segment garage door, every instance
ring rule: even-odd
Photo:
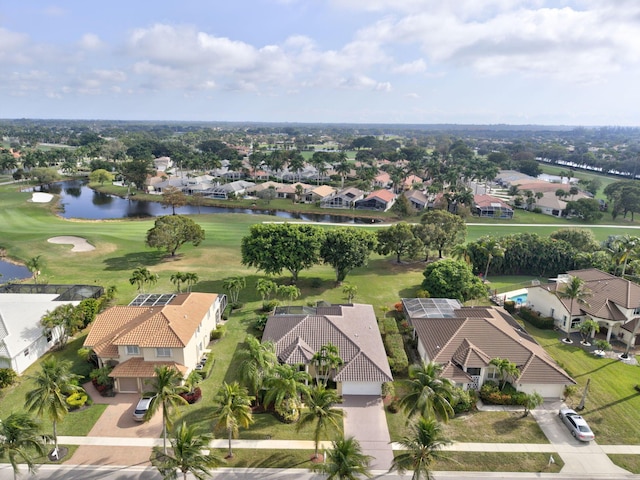
[[[119,386],[119,390],[121,393],[125,393],[138,392],[138,385],[137,378],[130,378],[122,377],[118,379]]]
[[[534,391],[540,394],[544,398],[552,398],[557,399],[561,398],[564,390],[564,385],[548,384],[522,384],[518,386],[518,390],[522,391],[529,394],[533,393]]]
[[[381,384],[374,382],[342,382],[342,395],[381,395]]]

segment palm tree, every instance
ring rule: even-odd
[[[409,366],[409,378],[402,382],[407,392],[399,401],[400,405],[407,413],[409,418],[417,414],[427,417],[438,416],[446,422],[454,413],[452,403],[455,398],[455,385],[451,380],[441,376],[443,366],[434,362],[425,363],[424,361],[419,364]]]
[[[298,418],[301,405],[299,397],[307,391],[307,384],[311,378],[306,371],[300,371],[292,365],[285,364],[275,365],[270,375],[265,382],[267,389],[264,401],[266,405],[274,404],[277,413],[282,417],[294,421]]]
[[[183,272],[176,272],[176,273],[170,275],[170,280],[176,287],[177,293],[181,293],[181,284],[185,281]]]
[[[188,402],[179,394],[187,391],[186,387],[181,386],[182,380],[182,375],[175,367],[164,365],[154,367],[154,377],[148,382],[149,390],[144,395],[152,398],[145,416],[145,420],[151,419],[158,409],[162,408],[162,417],[163,451],[166,455],[167,449],[167,427],[171,425],[171,415],[176,407],[180,405],[186,405]]]
[[[571,340],[569,336],[573,313],[574,301],[576,301],[580,304],[587,304],[586,299],[591,294],[585,286],[583,279],[573,276],[571,279],[562,290],[559,290],[555,293],[561,298],[566,298],[570,299],[569,316],[569,324],[567,327],[567,334],[566,341],[570,342]]]
[[[43,264],[42,258],[41,254],[31,258],[26,262],[26,266],[32,274],[34,279],[34,283],[38,284],[38,276],[40,275]]]
[[[520,373],[518,368],[516,364],[512,362],[507,359],[497,357],[490,360],[490,365],[495,366],[499,374],[503,381],[501,388],[504,388],[509,378],[517,379]]]
[[[131,285],[136,285],[138,291],[144,293],[144,287],[147,283],[151,285],[157,283],[159,276],[150,272],[147,268],[143,267],[138,267],[132,272],[132,276],[128,279]]]
[[[334,168],[336,172],[340,175],[341,179],[341,189],[344,188],[344,182],[347,175],[349,175],[349,174],[351,170],[351,166],[346,159],[340,161]]]
[[[233,454],[231,446],[232,437],[237,436],[240,427],[247,428],[254,421],[252,416],[251,405],[252,397],[248,393],[247,389],[243,387],[237,382],[230,384],[224,382],[218,392],[215,400],[215,404],[212,415],[215,423],[215,428],[227,430],[228,438],[228,453],[227,458],[232,458]]]
[[[298,431],[308,424],[315,423],[314,433],[315,453],[312,459],[317,459],[319,447],[320,438],[323,432],[325,433],[331,426],[338,430],[342,419],[342,415],[340,410],[332,407],[340,401],[339,397],[334,390],[327,390],[324,385],[320,384],[313,387],[304,395],[305,408],[295,429]]]
[[[523,416],[528,416],[531,410],[536,408],[544,403],[543,397],[539,393],[534,391],[535,392],[526,395],[524,405],[525,409],[524,410]]]
[[[257,280],[256,287],[257,292],[259,293],[261,297],[263,302],[269,301],[271,294],[275,293],[278,289],[278,285],[273,281],[267,278],[261,278]]]
[[[502,247],[498,241],[492,238],[485,238],[481,241],[477,243],[480,249],[487,257],[487,262],[483,278],[486,283],[488,275],[489,268],[493,258],[498,257],[504,257],[505,253],[505,249]]]
[[[192,286],[196,284],[199,280],[199,276],[194,272],[185,272],[183,275],[183,281],[186,282],[187,286],[187,292],[190,293],[191,291]]]
[[[352,437],[341,439],[332,443],[332,449],[327,452],[327,458],[325,462],[313,465],[311,469],[318,471],[327,475],[327,480],[357,480],[361,474],[368,478],[373,477],[369,470],[369,464],[373,457],[364,454],[358,441]]]
[[[228,292],[231,305],[237,305],[240,291],[246,286],[246,281],[244,277],[233,277],[228,279],[223,282],[223,288]]]
[[[403,448],[403,452],[397,455],[393,460],[390,471],[397,471],[402,475],[407,471],[413,471],[412,480],[420,480],[424,479],[428,480],[432,478],[430,468],[434,460],[444,458],[440,451],[446,445],[452,443],[444,436],[442,428],[436,419],[420,417],[417,422],[413,423],[409,428],[408,434],[401,439],[399,443]]]
[[[620,276],[624,279],[624,277],[629,259],[637,258],[637,250],[640,245],[640,238],[627,235],[625,235],[615,240],[615,248],[617,259],[616,257],[617,262],[623,261],[622,271]]]
[[[0,458],[8,459],[13,469],[15,480],[19,472],[18,460],[26,465],[30,474],[36,472],[36,465],[32,454],[34,453],[40,456],[45,455],[46,451],[45,437],[42,436],[40,424],[34,420],[26,413],[13,413],[0,422]]]
[[[290,303],[291,303],[300,296],[301,292],[297,286],[293,285],[283,285],[278,287],[277,292],[278,295],[282,295],[284,297],[288,297]]]
[[[42,361],[40,372],[33,376],[28,377],[35,385],[34,389],[28,391],[25,397],[25,406],[29,412],[34,412],[40,417],[46,416],[52,421],[54,445],[54,453],[58,455],[57,430],[57,423],[62,421],[68,412],[65,395],[84,390],[73,383],[81,378],[70,371],[72,365],[71,361],[57,361],[53,356]]]
[[[189,472],[198,480],[205,480],[211,476],[210,469],[220,466],[224,461],[209,450],[209,444],[214,437],[209,433],[197,434],[195,425],[188,425],[183,421],[172,434],[171,443],[171,453],[165,453],[158,447],[154,447],[151,459],[152,465],[156,467],[165,480],[173,480],[177,478],[177,469],[182,472],[184,480],[186,480]]]
[[[326,387],[332,371],[335,371],[343,362],[340,356],[338,347],[330,342],[321,347],[313,356],[310,363],[314,366],[316,374],[316,383],[322,378],[322,384]]]
[[[256,404],[260,404],[260,394],[266,377],[277,362],[277,358],[273,341],[261,342],[255,337],[249,334],[245,341],[247,348],[243,350],[244,359],[240,365],[240,378],[247,387],[256,400]]]
[[[344,284],[341,292],[347,296],[347,301],[348,303],[352,303],[358,291],[358,287],[356,285],[348,284]]]
[[[598,333],[600,328],[598,322],[590,318],[586,318],[581,324],[579,330],[582,337],[582,343],[587,343],[589,338],[593,334]]]

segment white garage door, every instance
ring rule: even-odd
[[[546,384],[523,384],[518,386],[518,390],[522,391],[529,394],[535,392],[539,393],[543,398],[552,398],[557,399],[561,398],[564,390],[564,385]]]
[[[342,382],[342,395],[381,395],[381,384],[373,382]]]

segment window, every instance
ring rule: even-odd
[[[23,351],[25,352],[23,352],[25,357],[28,356],[29,356],[29,350],[28,348]]]
[[[579,328],[582,320],[580,318],[576,318],[571,320],[571,327],[572,329],[576,329]]]
[[[555,309],[553,308],[551,308],[550,315],[550,317],[554,317],[555,311]]]
[[[563,317],[563,327],[566,327],[567,325],[567,317],[565,314]]]
[[[499,380],[500,378],[497,369],[493,368],[492,368],[488,370],[487,375],[487,379],[490,380]]]
[[[478,376],[481,374],[481,370],[480,368],[472,367],[468,367],[466,370],[467,373],[472,376]]]
[[[158,347],[157,349],[156,347],[156,356],[159,357],[171,357],[172,355],[171,348],[162,347]]]
[[[634,315],[639,315],[640,313],[640,307],[636,308],[635,308],[633,312]]]
[[[46,332],[46,339],[47,343],[51,342],[53,338],[53,334],[50,330]]]
[[[127,345],[126,347],[126,351],[127,355],[139,355],[139,350],[138,346],[134,345]]]

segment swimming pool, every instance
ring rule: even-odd
[[[525,305],[527,302],[528,295],[529,294],[525,293],[524,294],[520,294],[512,297],[510,297],[507,299],[514,302],[518,305]]]

